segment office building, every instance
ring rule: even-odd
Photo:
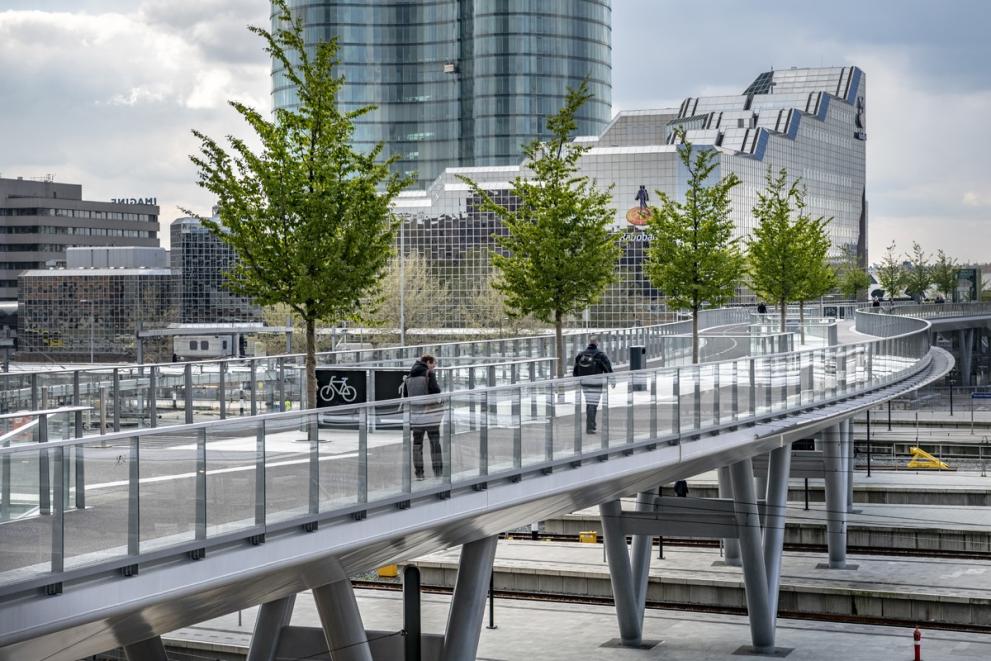
[[[73,246],[159,246],[158,231],[159,208],[153,198],[124,198],[114,201],[88,201],[83,199],[81,185],[54,182],[51,178],[32,180],[18,179],[0,179],[0,301],[17,301],[17,275],[26,270],[55,266],[64,262],[66,249]]]
[[[177,321],[184,324],[193,323],[220,323],[261,321],[261,308],[252,303],[250,299],[232,294],[228,287],[225,274],[235,266],[238,258],[234,249],[218,239],[197,218],[186,217],[173,220],[170,229],[170,259],[176,299]]]
[[[340,106],[347,111],[374,103],[377,109],[357,119],[354,143],[367,151],[379,142],[385,143],[384,157],[398,156],[395,171],[416,174],[417,188],[425,188],[447,167],[517,164],[522,156],[521,145],[546,134],[546,117],[561,108],[567,88],[587,78],[593,98],[582,109],[578,118],[579,135],[598,135],[611,116],[611,0],[505,0],[433,0],[425,3],[406,0],[289,0],[293,11],[303,20],[307,44],[338,38],[339,73],[348,81],[341,91]],[[298,102],[294,91],[276,62],[273,71],[273,99],[275,107],[292,107]]]
[[[69,248],[66,252],[67,267],[25,271],[19,277],[17,357],[22,360],[59,360],[79,362],[117,360],[134,360],[136,356],[136,334],[139,324],[160,325],[173,320],[172,272],[167,268],[166,250],[160,248]]]
[[[754,228],[752,211],[769,169],[775,173],[783,166],[807,188],[808,213],[831,218],[828,228],[835,258],[846,248],[855,248],[862,264],[866,264],[867,214],[865,183],[865,74],[857,67],[777,70],[761,74],[737,96],[686,98],[678,108],[620,112],[598,136],[575,138],[590,147],[579,163],[580,170],[603,188],[612,185],[615,231],[621,232],[624,251],[618,267],[617,281],[588,313],[589,324],[604,326],[655,322],[667,312],[663,298],[643,275],[643,261],[650,240],[640,221],[637,192],[642,184],[650,194],[652,204],[657,202],[656,190],[682,199],[687,175],[677,152],[675,129],[684,127],[687,139],[697,147],[717,151],[715,176],[737,175],[742,182],[732,191],[732,214],[738,238],[747,238]],[[491,235],[504,230],[493,214],[482,210],[479,200],[457,176],[465,175],[480,183],[499,203],[512,205],[511,182],[517,175],[526,175],[526,167],[518,165],[448,169],[424,191],[406,191],[396,200],[395,211],[404,218],[405,248],[425,253],[436,276],[445,282],[452,295],[443,323],[454,326],[469,325],[476,302],[485,300],[477,288],[491,276],[490,253],[497,249]],[[741,287],[738,302],[753,302],[752,296]]]

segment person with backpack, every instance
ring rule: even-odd
[[[431,460],[434,477],[443,478],[443,458],[440,440],[440,426],[444,413],[444,403],[439,398],[423,402],[417,402],[411,406],[412,457],[415,476],[417,480],[424,480],[423,448],[424,434],[429,438]],[[436,359],[431,355],[425,354],[414,363],[403,383],[402,391],[403,397],[420,397],[440,394],[441,390],[435,375]]]
[[[674,487],[675,495],[678,497],[687,497],[689,492],[687,481],[683,480],[679,480],[675,482]]]
[[[598,349],[598,337],[592,336],[586,349],[576,355],[573,370],[573,376],[582,377],[581,384],[586,404],[586,433],[591,434],[596,433],[596,417],[603,386],[604,380],[600,375],[613,372],[612,364],[606,354]]]

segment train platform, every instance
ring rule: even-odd
[[[608,646],[618,636],[614,609],[609,605],[565,603],[497,598],[493,614],[496,629],[482,628],[477,660],[482,661],[513,661],[595,659],[606,661],[707,661],[767,658],[734,654],[750,640],[747,617],[740,615],[647,609],[644,620],[644,639],[655,645],[641,650]],[[778,621],[776,646],[791,650],[785,658],[794,661],[819,661],[838,657],[847,661],[910,660],[913,654],[912,627],[802,620],[782,618]],[[170,657],[178,661],[210,659],[244,660],[257,609],[250,609],[173,632],[164,637]],[[925,661],[974,661],[991,658],[991,634],[930,630],[923,628],[922,650]],[[402,619],[402,604],[399,592],[378,590],[357,590],[357,597],[366,629],[398,637]],[[423,632],[434,633],[444,631],[450,597],[443,594],[424,594],[421,599]],[[319,627],[319,620],[311,598],[306,592],[297,598],[291,625],[303,627]],[[313,661],[330,659],[326,654],[309,656]]]
[[[834,570],[819,568],[826,560],[825,553],[796,552],[786,551],[783,556],[780,602],[780,612],[806,616],[838,616],[866,618],[984,628],[991,632],[991,561],[984,559],[959,559],[922,557],[895,557],[850,554],[847,561],[857,569]],[[576,597],[601,598],[611,595],[608,567],[604,560],[602,544],[530,541],[501,541],[495,559],[495,590]],[[664,548],[664,560],[653,554],[646,600],[657,605],[744,610],[746,603],[741,568],[723,564],[719,548]],[[456,576],[459,548],[421,557],[413,562],[421,568],[423,584],[452,587]]]

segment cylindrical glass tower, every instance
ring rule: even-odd
[[[596,136],[611,118],[611,0],[290,0],[291,9],[303,18],[307,45],[337,37],[341,72],[347,82],[339,98],[343,109],[350,110],[372,103],[379,108],[357,120],[355,143],[366,150],[382,140],[386,156],[398,154],[397,171],[415,172],[418,187],[428,186],[446,167],[518,164],[524,143],[546,134],[546,117],[561,108],[567,88],[587,78],[593,97],[579,115],[578,133]],[[276,107],[291,107],[297,99],[278,68],[273,69],[273,100]]]

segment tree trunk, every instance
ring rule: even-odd
[[[779,300],[780,320],[779,327],[779,331],[782,333],[786,332],[786,316],[787,312],[786,307],[787,303],[785,299],[783,298]]]
[[[315,319],[311,318],[305,319],[306,331],[305,380],[307,408],[312,409],[317,408],[317,384],[315,371],[316,367],[315,353],[316,353]]]
[[[799,301],[800,316],[800,343],[804,346],[806,339],[806,330],[804,324],[805,317],[804,316],[804,300]]]
[[[699,364],[699,310],[698,306],[692,307],[692,364]]]
[[[557,378],[563,378],[565,374],[565,356],[563,336],[563,314],[559,311],[555,311],[555,345],[557,357]]]

